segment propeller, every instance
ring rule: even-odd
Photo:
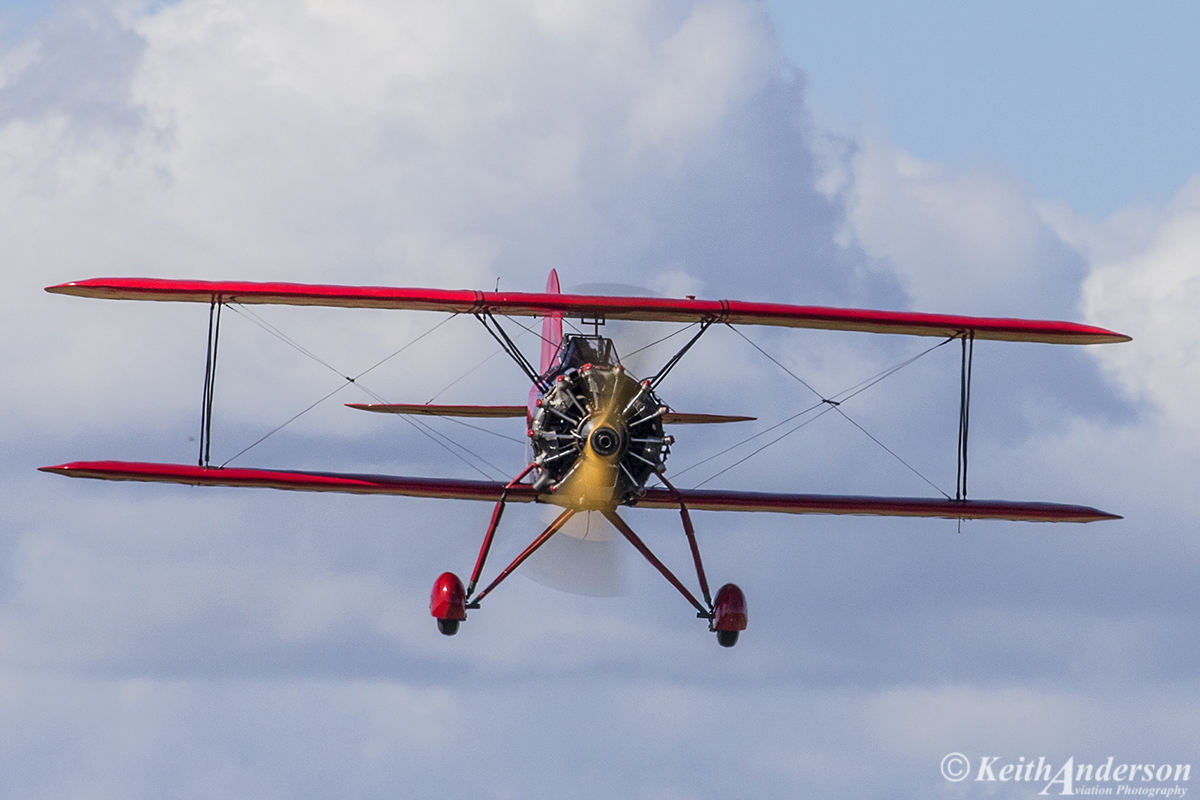
[[[520,567],[519,572],[526,577],[546,587],[574,594],[598,597],[620,596],[626,593],[625,568],[630,548],[600,512],[581,512],[570,519],[565,526]],[[546,525],[558,514],[555,510],[546,514]]]
[[[571,470],[555,490],[564,497],[584,508],[597,509],[612,506],[621,468],[620,461],[628,445],[627,408],[633,392],[628,387],[637,387],[630,380],[619,381],[616,373],[584,368],[583,373],[590,390],[590,413],[581,431],[584,438],[580,454]]]

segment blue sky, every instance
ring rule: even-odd
[[[1041,787],[947,782],[938,769],[944,757],[1194,763],[1200,734],[1196,484],[1200,206],[1188,22],[1153,4],[1139,17],[1116,7],[1057,4],[1033,26],[986,9],[832,10],[729,0],[465,0],[466,5],[366,0],[355,4],[189,0],[155,7],[102,2],[22,8],[0,55],[0,311],[13,332],[0,343],[6,386],[0,398],[0,787],[6,796],[291,798],[450,793],[482,797],[1030,797]],[[752,622],[738,647],[725,651],[648,567],[624,562],[627,595],[600,598],[560,593],[517,575],[448,640],[427,615],[428,586],[442,570],[468,571],[491,508],[465,503],[71,481],[35,469],[79,458],[193,461],[207,309],[189,305],[87,301],[44,294],[42,286],[101,274],[537,290],[554,267],[567,287],[601,281],[684,295],[1080,320],[1132,334],[1132,344],[1087,348],[980,343],[976,350],[971,462],[973,496],[1085,503],[1124,515],[1122,522],[1074,526],[697,513],[710,580],[746,589]],[[343,382],[233,310],[224,323],[212,455],[222,462]],[[372,399],[347,389],[234,462],[254,466],[474,477],[471,471],[398,421],[349,411],[340,403]],[[933,489],[833,413],[709,484],[741,488],[928,496]],[[942,347],[843,409],[938,486],[954,487],[958,354]],[[394,402],[522,402],[528,389],[473,320],[454,319],[369,376],[369,389]],[[763,428],[800,410],[808,395],[731,331],[713,330],[660,387],[676,409],[757,415]],[[356,374],[440,322],[426,314],[261,307],[255,312],[345,374]],[[927,341],[829,332],[749,330],[755,342],[828,395],[921,352]],[[746,435],[732,428],[680,432],[668,466],[678,472]],[[689,563],[675,517],[634,509],[629,518],[670,564]],[[508,511],[493,558],[517,553],[543,520],[538,507]],[[465,441],[504,471],[522,467],[521,445],[475,432]],[[623,352],[663,331],[610,325]]]
[[[1200,84],[1200,59],[1195,58],[1195,34],[1200,28],[1200,8],[1190,2],[1049,2],[984,3],[924,2],[899,4],[883,2],[812,3],[801,0],[775,0],[769,4],[785,53],[809,76],[810,100],[817,115],[844,127],[878,126],[916,155],[962,166],[978,164],[1014,175],[1046,199],[1068,202],[1077,210],[1103,217],[1132,202],[1161,203],[1176,192],[1186,177],[1200,169],[1200,97],[1188,88]]]

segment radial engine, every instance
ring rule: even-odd
[[[534,488],[551,502],[580,510],[608,508],[637,501],[651,475],[663,470],[673,438],[664,434],[662,417],[669,409],[657,398],[648,380],[639,381],[628,375],[619,362],[612,340],[603,337],[578,335],[566,338],[556,364],[544,378],[549,385],[536,404],[529,431],[537,473]]]

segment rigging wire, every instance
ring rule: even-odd
[[[386,402],[383,398],[361,384],[357,383],[358,379],[385,363],[450,321],[456,314],[452,314],[387,356],[353,377],[345,375],[276,327],[239,304],[234,310],[290,346],[339,375],[345,382],[255,441],[221,464],[223,468],[296,420],[353,383],[378,402]],[[445,442],[452,444],[503,475],[503,471],[466,447],[425,424],[420,424],[406,417],[405,421],[420,431],[475,470],[489,479],[493,478],[450,447]],[[502,437],[515,441],[510,437]]]
[[[701,482],[691,488],[695,489],[699,488],[744,462],[795,432],[820,418],[830,411],[834,410],[836,406],[820,404],[813,408],[824,406],[823,410],[811,418],[804,421],[778,437],[770,441]]]
[[[306,348],[242,304],[231,303],[229,307],[237,313],[246,317],[269,333],[341,377],[348,381],[353,380]]]
[[[489,354],[489,355],[448,384],[442,389],[426,401],[426,405],[430,404],[447,391],[489,361],[502,353],[502,350],[496,350]]]
[[[512,316],[501,314],[504,319],[516,325],[525,331],[533,334],[539,338],[542,342],[549,344],[553,344],[550,339],[548,339],[536,330],[522,323],[516,318]]]
[[[676,478],[685,473],[705,464],[781,427],[792,421],[826,405],[823,401],[802,410],[769,427],[742,440],[716,453],[690,465],[682,470],[672,473]]]
[[[223,469],[230,463],[258,445],[302,416],[347,387],[350,383],[342,383],[336,388],[264,435],[222,463],[219,467]]]
[[[491,435],[518,444],[525,445],[528,441],[496,432],[483,427],[468,423],[456,417],[440,417],[440,418],[452,423]]]
[[[446,449],[489,480],[495,477],[486,473],[461,455],[450,448],[446,443],[461,450],[494,470],[502,477],[508,474],[503,470],[470,449],[437,430],[428,423],[423,420],[414,419],[407,415],[392,415],[400,417],[401,421],[405,422],[419,430],[427,436],[440,444]],[[380,403],[387,403],[384,398],[368,388],[360,384],[356,384],[362,391]]]
[[[702,486],[819,418],[829,411],[836,410],[844,418],[934,489],[949,499],[949,495],[850,417],[840,408],[840,404],[860,394],[931,352],[954,340],[957,336],[951,337],[832,396],[827,398],[734,327],[726,322],[727,326],[763,355],[819,398],[819,402],[754,435],[688,467],[675,475],[677,476],[719,457],[795,419],[824,406],[820,413],[796,426],[698,484],[693,489]]]
[[[490,311],[486,310],[482,312],[476,312],[474,315],[505,352],[522,370],[535,386],[542,391],[546,391],[548,387],[528,359],[498,322]]]
[[[682,333],[701,323],[694,322],[686,325],[669,334],[626,354],[626,358],[633,356],[661,343]]]
[[[832,396],[835,403],[842,403],[865,391],[901,369],[947,343],[942,342],[904,361],[892,366],[857,384]],[[692,470],[748,443],[810,412],[829,404],[822,397],[821,401],[790,416],[781,421],[726,448],[713,455],[701,460],[674,474],[677,476]]]
[[[427,406],[455,385],[483,366],[487,362],[504,352],[504,350],[497,350],[492,352],[474,366],[463,373],[448,384],[426,401]],[[518,326],[523,328],[527,332],[534,332],[529,328],[516,322]],[[519,340],[523,334],[518,334],[515,338]],[[504,317],[507,319],[513,319],[509,317]]]

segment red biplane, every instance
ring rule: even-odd
[[[430,608],[441,632],[453,636],[468,613],[580,511],[599,511],[696,609],[723,646],[732,646],[747,623],[746,600],[739,587],[727,583],[711,596],[689,510],[873,515],[1055,522],[1084,522],[1120,518],[1087,506],[966,499],[966,465],[971,363],[974,339],[1065,344],[1128,342],[1129,336],[1076,323],[799,306],[750,302],[561,294],[553,271],[544,294],[428,289],[146,279],[95,279],[47,287],[51,293],[110,299],[199,302],[211,306],[199,464],[195,465],[106,461],[74,462],[41,469],[72,477],[476,500],[496,503],[467,584],[448,571],[434,582]],[[525,417],[533,457],[510,482],[213,467],[208,462],[216,352],[221,307],[234,303],[424,310],[474,315],[532,382],[528,405],[481,406],[441,405],[353,405],[373,412],[469,417]],[[671,425],[729,422],[753,418],[673,412],[655,393],[659,383],[709,328],[717,323],[732,326],[760,325],[927,336],[961,341],[963,357],[959,444],[959,484],[954,499],[788,494],[675,488],[667,477],[665,462],[674,439],[664,431]],[[653,376],[638,379],[623,368],[612,340],[597,334],[563,336],[563,317],[599,323],[605,320],[663,321],[693,324],[697,331]],[[653,553],[618,513],[620,506],[678,509],[692,555],[701,597],[697,598]],[[552,503],[564,510],[481,591],[476,592],[506,503]],[[518,348],[496,317],[542,317],[541,363],[536,369]]]

